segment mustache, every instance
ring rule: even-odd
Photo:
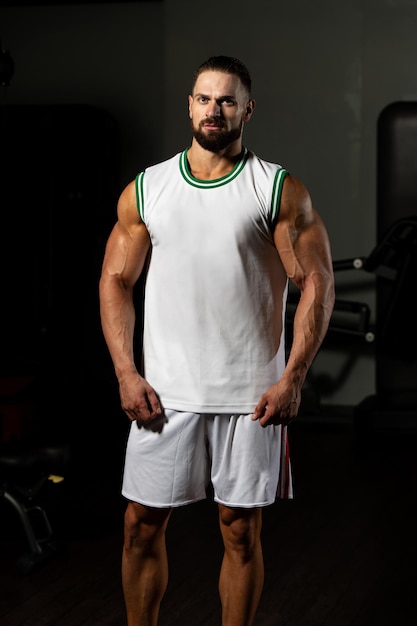
[[[222,119],[218,117],[214,117],[210,118],[206,118],[202,121],[200,123],[199,127],[202,128],[207,124],[211,125],[215,125],[219,127],[219,128],[223,128],[224,127],[224,123]]]

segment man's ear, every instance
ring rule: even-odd
[[[256,105],[256,101],[254,99],[250,99],[247,104],[246,107],[245,117],[244,121],[247,122],[251,117],[254,111]]]
[[[188,95],[188,104],[189,118],[192,119],[191,106],[193,101],[193,97],[190,95]]]

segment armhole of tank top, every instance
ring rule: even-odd
[[[281,168],[277,170],[275,175],[273,184],[271,202],[271,224],[273,228],[278,220],[280,208],[281,198],[284,181],[287,174],[289,174],[288,170]]]
[[[144,170],[143,172],[138,173],[135,180],[136,200],[136,204],[137,210],[143,222],[144,220],[144,201],[143,190]]]

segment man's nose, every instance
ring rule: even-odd
[[[212,118],[213,117],[219,117],[221,114],[221,106],[215,101],[210,101],[209,105],[206,110],[206,117]]]

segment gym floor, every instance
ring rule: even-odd
[[[290,441],[294,476],[295,498],[291,501],[280,501],[264,511],[263,539],[266,578],[255,626],[415,626],[417,618],[416,572],[417,550],[417,436],[413,433],[384,432],[364,438],[348,417],[330,413],[322,419],[302,417],[290,427]],[[124,626],[125,618],[120,578],[120,565],[124,503],[119,493],[121,458],[119,451],[103,471],[86,453],[76,472],[72,470],[62,483],[48,486],[43,502],[61,550],[38,569],[26,575],[16,572],[16,561],[25,548],[21,531],[6,503],[1,502],[0,579],[0,623],[9,626]],[[221,555],[216,506],[209,500],[174,511],[168,530],[167,539],[170,564],[170,581],[160,612],[160,626],[219,626],[221,621],[217,585]]]

